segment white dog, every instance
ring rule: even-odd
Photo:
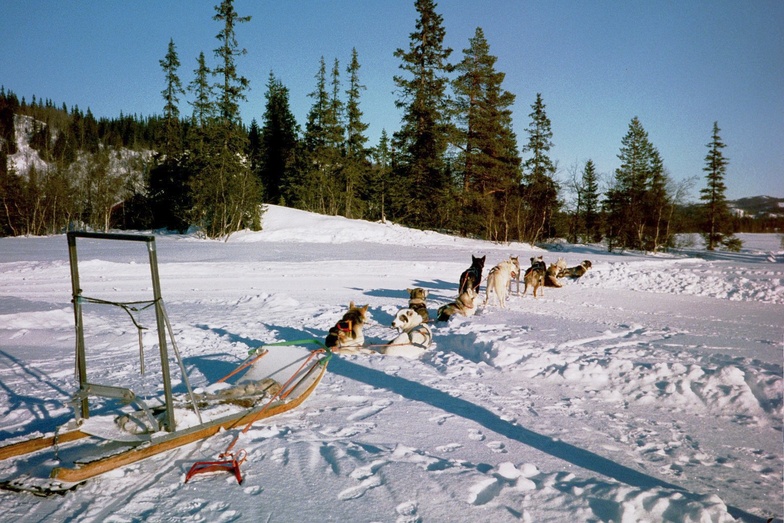
[[[401,333],[386,345],[379,350],[380,353],[387,355],[408,357],[409,358],[418,358],[427,351],[432,343],[432,332],[430,328],[427,324],[422,323],[423,319],[418,313],[411,309],[403,309],[397,312],[391,326],[397,329]]]
[[[499,302],[500,307],[505,307],[505,302],[507,298],[509,286],[512,279],[517,277],[517,271],[519,271],[519,263],[517,266],[512,259],[501,262],[491,269],[487,277],[485,305],[488,303],[491,291],[494,292]]]

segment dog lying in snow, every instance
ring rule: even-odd
[[[531,262],[531,266],[526,271],[524,275],[524,288],[523,295],[525,295],[529,286],[531,286],[533,291],[533,296],[537,298],[537,290],[544,287],[547,268],[542,256],[530,258]],[[539,295],[542,295],[541,290]]]
[[[467,286],[465,290],[461,293],[455,301],[441,306],[438,310],[437,321],[447,321],[453,314],[458,314],[469,317],[475,314],[479,295],[471,286]]]
[[[516,259],[510,259],[502,262],[492,268],[488,274],[486,288],[486,296],[484,302],[486,305],[489,300],[491,292],[495,293],[497,299],[501,308],[505,307],[505,302],[507,298],[508,289],[512,279],[517,277],[517,272],[519,269],[519,264]]]
[[[566,268],[566,262],[563,257],[559,257],[557,261],[551,264],[547,269],[545,279],[545,287],[562,287],[562,283],[558,280],[559,276]]]
[[[471,287],[478,295],[480,285],[482,278],[482,272],[485,264],[486,256],[478,257],[472,255],[472,265],[465,271],[461,274],[458,292],[458,295],[462,295],[466,288]]]
[[[345,313],[340,321],[333,327],[329,331],[324,344],[329,348],[345,352],[364,352],[368,350],[363,348],[364,340],[363,327],[366,320],[368,305],[362,306],[356,306],[352,300],[349,305],[349,310]]]
[[[414,310],[409,308],[398,311],[391,325],[399,331],[399,335],[379,350],[379,353],[387,355],[417,358],[423,354],[428,350],[432,343],[432,332],[429,326],[423,323],[423,318]]]
[[[575,279],[579,278],[587,272],[592,266],[591,262],[588,260],[584,260],[578,265],[574,267],[569,268],[565,268],[563,272],[560,274],[564,277]]]
[[[426,301],[428,294],[427,290],[420,288],[416,288],[412,289],[406,289],[410,296],[409,303],[409,308],[411,309],[421,316],[423,324],[429,322],[429,315],[427,310]]]

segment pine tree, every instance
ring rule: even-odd
[[[732,250],[739,250],[743,243],[732,235],[729,208],[725,197],[726,187],[724,180],[729,162],[723,155],[722,150],[726,147],[719,134],[718,122],[714,122],[711,141],[707,146],[709,151],[705,159],[706,165],[703,169],[706,173],[707,184],[701,191],[700,199],[703,203],[705,219],[702,231],[708,250],[714,250],[718,245],[723,245]]]
[[[362,216],[362,211],[359,207],[362,199],[357,197],[357,190],[362,187],[362,177],[369,171],[368,151],[366,147],[367,138],[365,134],[369,126],[362,121],[363,114],[360,108],[360,94],[366,87],[360,83],[359,74],[360,65],[356,48],[353,48],[350,63],[346,71],[349,76],[349,83],[346,92],[347,99],[346,106],[346,121],[345,166],[343,170],[346,187],[345,191],[346,199],[345,216],[350,218]]]
[[[164,158],[171,159],[180,155],[182,147],[179,102],[179,96],[185,94],[182,84],[177,72],[180,64],[173,39],[170,39],[167,53],[164,59],[159,61],[160,65],[164,72],[166,86],[162,93],[164,99],[163,124],[163,138],[161,142],[160,152]]]
[[[193,108],[192,119],[193,129],[204,129],[215,115],[215,107],[212,100],[213,94],[212,86],[209,82],[209,76],[213,73],[206,64],[206,60],[203,52],[201,52],[197,60],[197,67],[194,71],[194,79],[189,85],[189,90],[193,93],[194,101],[190,102]]]
[[[551,222],[554,214],[559,210],[558,193],[559,187],[553,178],[556,169],[547,153],[553,147],[552,138],[551,123],[546,114],[541,94],[537,93],[536,102],[532,105],[531,122],[527,130],[529,137],[528,143],[522,151],[531,153],[532,157],[523,163],[524,178],[521,188],[523,204],[523,218],[519,226],[523,232],[522,240],[533,244],[546,237],[550,237],[554,233]]]
[[[487,239],[508,240],[511,212],[507,203],[514,189],[520,182],[520,158],[517,152],[516,137],[512,129],[511,107],[515,99],[514,95],[501,88],[505,75],[495,70],[496,57],[489,54],[489,47],[481,28],[477,28],[474,37],[469,40],[470,47],[464,50],[464,58],[454,69],[460,74],[453,82],[453,89],[456,95],[454,114],[457,124],[455,144],[461,150],[459,171],[462,175],[461,233],[483,233]]]
[[[266,103],[260,139],[260,156],[258,173],[264,187],[264,193],[266,201],[273,204],[290,203],[290,185],[298,142],[299,129],[289,105],[289,90],[271,72],[267,86]]]
[[[432,0],[416,0],[415,6],[419,15],[414,32],[410,34],[410,45],[408,51],[398,48],[393,55],[402,61],[400,68],[410,76],[395,76],[394,81],[400,92],[396,106],[403,110],[402,127],[394,136],[394,145],[401,161],[396,165],[395,180],[404,190],[404,199],[394,202],[395,213],[408,224],[421,227],[439,228],[449,224],[452,216],[450,174],[445,158],[449,134],[449,127],[446,92],[449,80],[446,75],[452,70],[448,60],[452,50],[443,45],[445,34],[442,16],[435,12],[436,3]]]
[[[599,192],[598,179],[593,161],[589,159],[585,164],[582,174],[582,178],[580,188],[580,209],[582,228],[585,237],[587,241],[598,242],[602,239],[600,224]]]
[[[244,92],[248,87],[248,81],[238,74],[234,58],[245,54],[245,50],[239,48],[235,33],[235,24],[249,21],[251,17],[240,17],[234,9],[232,0],[225,0],[215,8],[216,14],[213,19],[223,23],[223,27],[216,37],[221,44],[213,51],[219,63],[212,74],[219,79],[214,86],[217,97],[215,118],[199,129],[201,134],[197,149],[193,149],[191,186],[193,198],[193,218],[209,237],[226,237],[243,228],[259,229],[262,209],[260,185],[245,158],[248,148],[247,135],[242,126],[239,111],[239,101],[245,98]],[[198,78],[198,89],[202,89],[203,78]]]
[[[393,154],[388,136],[386,130],[382,129],[378,145],[372,151],[373,165],[369,173],[364,196],[364,200],[368,206],[369,218],[386,222],[386,206],[387,194],[390,190],[388,179],[392,171],[393,159]]]
[[[216,37],[221,45],[213,51],[219,65],[214,69],[213,74],[219,81],[215,86],[215,90],[218,94],[217,106],[219,118],[226,124],[240,124],[239,102],[246,99],[245,92],[249,87],[249,82],[245,77],[238,74],[235,59],[246,54],[247,50],[239,47],[236,37],[236,24],[250,22],[251,16],[239,16],[233,6],[233,0],[223,0],[220,5],[215,7],[216,13],[212,19],[223,23],[223,28]]]
[[[608,240],[608,249],[611,250],[615,247],[641,249],[645,248],[645,228],[647,217],[646,195],[653,168],[654,148],[650,142],[647,133],[637,117],[633,117],[627,133],[622,140],[622,146],[618,157],[621,161],[621,166],[616,170],[613,182],[606,194],[604,205],[607,217],[606,236]]]

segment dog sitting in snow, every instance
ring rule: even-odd
[[[345,313],[340,321],[333,327],[329,331],[324,344],[329,348],[343,352],[363,352],[362,348],[364,343],[363,327],[366,320],[368,305],[362,306],[356,306],[352,300],[349,305],[349,310]]]
[[[525,295],[529,286],[531,286],[533,290],[533,296],[537,298],[537,290],[541,288],[540,295],[543,295],[543,288],[545,284],[545,277],[547,269],[542,256],[531,258],[531,266],[526,271],[524,275],[524,288],[523,295]]]
[[[478,257],[472,255],[472,265],[465,271],[461,274],[458,292],[458,295],[462,295],[466,289],[466,288],[471,287],[476,294],[478,294],[480,285],[482,278],[482,274],[486,258],[486,256]]]
[[[508,290],[512,279],[517,277],[517,273],[519,265],[516,260],[510,259],[502,262],[497,265],[490,270],[487,277],[485,304],[487,304],[489,300],[491,292],[495,293],[497,299],[500,307],[504,308],[507,297]]]
[[[561,282],[557,279],[561,276],[558,276],[567,268],[565,258],[559,257],[557,261],[549,266],[546,271],[545,282],[545,287],[556,287],[558,288],[563,286]]]
[[[399,335],[378,351],[381,353],[387,355],[417,358],[430,348],[432,341],[432,332],[429,326],[423,323],[423,317],[414,310],[409,308],[398,311],[395,316],[391,325],[399,331]]]
[[[455,301],[441,306],[438,310],[437,321],[448,321],[452,315],[459,314],[467,317],[475,314],[479,295],[471,286],[467,286],[465,290],[461,293]]]
[[[574,267],[564,269],[562,276],[574,279],[580,278],[593,266],[589,260],[584,260],[578,265]]]
[[[406,289],[410,296],[409,303],[409,308],[411,309],[421,316],[423,324],[429,322],[429,315],[427,310],[426,301],[428,294],[427,290],[420,288],[416,288],[412,289]]]

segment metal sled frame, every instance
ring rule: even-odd
[[[73,231],[67,233],[72,286],[72,300],[74,308],[76,335],[76,366],[79,383],[79,390],[74,398],[77,417],[89,418],[89,406],[88,399],[89,395],[121,399],[127,401],[139,401],[131,390],[119,387],[88,382],[84,330],[82,311],[83,297],[80,283],[77,250],[77,238],[104,240],[141,242],[145,243],[149,256],[153,295],[157,327],[165,402],[165,414],[162,424],[166,431],[172,432],[176,431],[166,334],[166,315],[161,296],[157,259],[155,236],[148,235],[78,232]]]

